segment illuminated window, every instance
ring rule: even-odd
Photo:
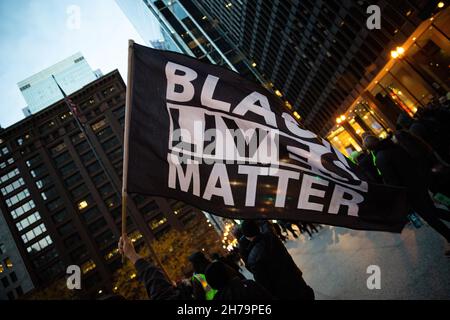
[[[111,259],[119,253],[118,248],[115,248],[113,249],[104,256],[105,260],[107,260],[107,261]]]
[[[13,266],[13,264],[10,258],[9,257],[5,259],[4,258],[3,264],[6,268],[11,269]]]
[[[103,119],[91,125],[92,128],[94,132],[96,132],[102,128],[107,124],[105,119]]]
[[[0,274],[4,272],[2,271],[4,271],[3,264],[0,263]]]
[[[32,240],[37,237],[43,233],[47,231],[45,226],[42,222],[41,224],[24,234],[21,237],[24,243],[26,243]]]
[[[49,245],[53,243],[51,238],[49,237],[51,236],[46,236],[46,237],[37,242],[33,244],[27,248],[27,252],[31,253],[40,251]]]
[[[157,228],[167,222],[167,218],[160,215],[158,217],[152,220],[151,220],[149,224],[152,230]]]
[[[17,223],[16,224],[17,229],[20,231],[26,228],[30,225],[40,220],[41,218],[39,212],[36,212],[34,213],[22,220]]]
[[[85,200],[80,201],[77,205],[79,210],[82,210],[86,208],[87,206],[88,208],[88,202]]]
[[[88,260],[88,261],[82,264],[81,267],[82,273],[85,274],[92,270],[96,268],[96,264],[92,261],[94,260]]]
[[[13,191],[14,191],[19,188],[25,184],[24,180],[21,178],[18,179],[2,188],[1,189],[2,194],[5,196]]]

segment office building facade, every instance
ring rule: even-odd
[[[54,76],[59,84],[66,94],[70,94],[80,89],[85,85],[95,80],[102,73],[97,70],[94,72],[89,65],[81,53],[77,53],[21,81],[17,84],[27,104],[27,108],[23,111],[26,117],[37,112],[63,98],[63,97],[52,76]]]
[[[0,211],[0,300],[13,300],[19,298],[24,294],[33,289],[33,285],[30,277],[28,273],[24,262],[19,252],[15,242],[4,217],[2,211]]]
[[[81,113],[79,118],[84,124],[85,130],[80,130],[66,104],[61,100],[39,112],[3,130],[0,135],[0,187],[2,192],[0,196],[0,206],[35,288],[42,288],[64,277],[68,265],[79,265],[82,272],[82,293],[91,298],[99,292],[111,292],[113,283],[112,275],[121,265],[121,258],[117,249],[117,242],[121,232],[121,211],[119,190],[121,190],[123,132],[125,99],[125,85],[117,69],[70,95],[71,100],[78,105]],[[185,230],[193,219],[204,217],[202,213],[176,200],[138,196],[130,196],[127,225],[129,236],[138,247],[159,238],[171,229]],[[96,152],[90,149],[89,138]],[[195,236],[201,238],[201,233]]]
[[[289,101],[300,115],[305,126],[319,134],[324,135],[331,129],[337,116],[341,113],[360,95],[389,59],[392,48],[401,45],[420,24],[438,9],[438,1],[337,1],[280,1],[244,0],[240,1],[190,0],[181,0],[182,3],[192,3],[201,10],[208,19],[214,21],[217,30],[226,35],[254,65],[275,90]],[[377,5],[380,10],[381,29],[369,29],[366,22],[371,15],[366,11],[370,5]]]

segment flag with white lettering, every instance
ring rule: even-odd
[[[126,125],[128,129],[128,164],[125,185],[128,193],[154,195],[177,199],[213,214],[234,219],[268,219],[295,220],[347,227],[357,229],[400,232],[406,221],[405,191],[400,188],[368,183],[359,169],[327,141],[300,126],[283,106],[281,101],[264,88],[223,67],[207,64],[190,57],[172,52],[155,50],[133,43],[131,58],[130,98],[127,114]]]

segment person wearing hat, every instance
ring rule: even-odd
[[[280,239],[271,232],[261,232],[260,227],[256,221],[252,220],[244,220],[241,225],[241,229],[243,236],[247,241],[239,242],[247,246],[242,250],[246,253],[243,258],[247,268],[253,275],[256,283],[262,286],[277,299],[286,300],[314,300],[314,291],[307,285],[302,276],[302,272],[295,263]]]

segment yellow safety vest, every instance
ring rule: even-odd
[[[206,301],[207,300],[213,300],[214,297],[217,292],[218,291],[210,287],[206,280],[206,278],[204,274],[202,274],[198,273],[193,275],[192,279],[194,279],[198,280],[201,284],[205,292]]]

